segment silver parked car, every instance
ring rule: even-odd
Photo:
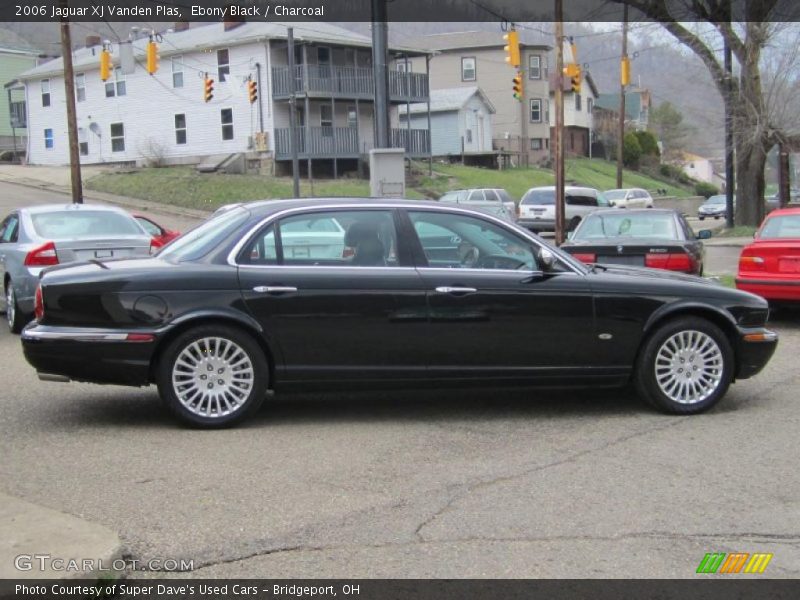
[[[133,216],[121,209],[107,206],[75,204],[57,204],[17,209],[0,221],[0,275],[4,288],[0,308],[5,308],[9,329],[17,334],[33,316],[35,292],[42,269],[54,265],[87,260],[101,261],[120,258],[149,256],[151,249],[151,238]]]
[[[468,208],[478,208],[496,216],[514,222],[517,218],[517,209],[516,204],[505,189],[495,188],[482,188],[480,189],[466,189],[449,191],[439,198],[440,202],[468,205]]]

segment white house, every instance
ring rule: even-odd
[[[160,68],[153,76],[144,69],[147,37],[111,45],[114,72],[108,81],[100,81],[100,39],[87,39],[87,46],[73,52],[81,161],[85,163],[145,163],[156,159],[168,163],[197,163],[208,157],[244,153],[247,159],[274,160],[279,169],[290,161],[289,100],[292,90],[296,95],[299,153],[304,165],[336,170],[341,160],[350,162],[342,167],[351,169],[359,157],[373,147],[373,85],[370,38],[321,22],[294,24],[296,74],[289,77],[286,24],[267,22],[227,22],[189,28],[187,23],[179,23],[159,42]],[[27,71],[19,77],[25,84],[29,128],[28,163],[59,166],[69,161],[62,59],[58,58]],[[405,147],[410,154],[428,156],[428,131],[409,133],[397,128],[397,104],[428,100],[428,76],[424,73],[401,73],[393,68],[389,78],[393,147]],[[416,54],[414,50],[393,47],[390,51],[390,62]],[[204,78],[214,79],[213,100],[204,100]],[[257,101],[251,104],[248,92],[248,80],[258,84]]]
[[[584,72],[580,92],[573,91],[571,79],[567,77],[562,78],[563,88],[564,116],[564,142],[565,152],[570,155],[583,156],[589,156],[594,128],[594,107],[599,95],[596,85],[590,73]],[[548,110],[548,117],[551,128],[551,140],[554,136],[555,118],[555,110]],[[556,77],[552,76],[551,81],[550,99],[553,106],[557,82]]]
[[[711,160],[688,152],[684,152],[682,157],[681,166],[688,176],[699,181],[710,183],[715,183],[715,177],[714,168]]]
[[[430,92],[431,142],[431,153],[435,156],[457,155],[463,153],[480,153],[491,152],[493,135],[491,115],[495,114],[495,109],[484,92],[478,86],[434,90]],[[410,104],[411,128],[427,129],[428,108],[426,103]],[[406,106],[402,105],[399,108],[400,126],[407,125]]]

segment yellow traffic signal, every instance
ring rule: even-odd
[[[206,76],[204,79],[204,101],[209,102],[213,99],[214,85],[214,80]]]
[[[248,94],[249,100],[252,105],[257,101],[258,97],[258,93],[257,82],[251,79],[247,81]]]
[[[581,91],[582,74],[579,66],[575,64],[576,70],[574,74],[571,78],[571,90],[575,93],[580,93]]]
[[[630,60],[628,56],[624,56],[621,61],[621,85],[626,86],[630,85],[630,81],[631,69]]]
[[[109,79],[111,71],[111,55],[109,51],[104,48],[100,54],[100,77],[103,82]]]
[[[158,44],[152,40],[148,42],[146,49],[146,69],[149,74],[152,75],[157,71],[159,66]]]
[[[508,43],[504,48],[507,55],[504,61],[517,68],[520,66],[520,59],[519,36],[518,32],[514,30],[511,30],[502,37]]]
[[[516,75],[512,80],[513,84],[513,97],[519,101],[521,101],[523,96],[523,80],[522,73],[518,71]]]

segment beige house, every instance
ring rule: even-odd
[[[430,90],[480,86],[497,112],[492,115],[493,147],[511,152],[513,163],[520,165],[534,165],[548,158],[550,137],[549,116],[549,79],[548,56],[550,48],[546,43],[526,37],[527,31],[521,34],[521,69],[523,76],[523,97],[521,101],[513,98],[513,81],[517,70],[505,61],[504,40],[501,32],[470,31],[422,36],[404,42],[408,46],[422,48],[433,52],[430,62]],[[410,59],[410,67],[415,72],[425,72],[425,58]],[[405,68],[405,64],[399,63],[398,68]]]
[[[600,94],[591,75],[588,71],[583,74],[582,86],[579,93],[573,92],[571,80],[567,77],[562,78],[564,105],[564,143],[565,151],[568,156],[590,156],[590,149],[594,130],[594,119],[593,115],[595,103]],[[553,103],[557,84],[555,75],[551,74],[550,82],[551,86],[550,95]],[[550,115],[551,136],[554,135],[555,121],[555,110]]]

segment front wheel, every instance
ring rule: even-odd
[[[268,382],[268,365],[262,349],[250,335],[236,328],[225,325],[203,325],[186,331],[171,342],[162,355],[157,366],[157,382],[161,398],[169,409],[180,419],[189,424],[205,428],[215,428],[229,426],[254,413],[263,402]]]
[[[657,329],[647,340],[637,361],[635,378],[638,391],[647,402],[662,411],[675,414],[697,414],[714,406],[726,392],[733,378],[734,370],[734,354],[728,338],[720,328],[705,319],[694,317],[682,317],[669,322]]]

